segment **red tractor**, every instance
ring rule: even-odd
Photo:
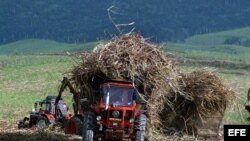
[[[64,78],[64,84],[61,90],[67,86],[69,86],[71,92],[74,96],[74,107],[75,115],[70,119],[66,128],[66,133],[82,135],[84,141],[102,140],[107,141],[118,140],[129,139],[133,141],[144,141],[145,132],[146,124],[146,116],[143,109],[137,107],[141,107],[137,101],[139,95],[137,91],[131,82],[119,81],[108,81],[102,84],[100,88],[100,100],[98,103],[92,104],[88,109],[83,111],[78,109],[86,102],[88,102],[87,98],[79,99],[79,92],[75,91],[73,87],[70,84],[67,78]],[[57,99],[61,99],[61,94],[60,92]],[[146,104],[141,102],[140,104]]]
[[[68,115],[68,106],[64,103],[62,99],[59,100],[57,107],[55,107],[55,104],[56,96],[47,96],[46,99],[34,103],[34,108],[33,110],[28,117],[26,117],[21,121],[19,122],[18,126],[19,130],[21,128],[30,128],[34,126],[38,127],[39,128],[44,128],[53,123],[58,122],[64,123],[66,121],[70,118],[70,115]],[[39,104],[39,108],[38,110],[38,106]]]

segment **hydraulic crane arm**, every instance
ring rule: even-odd
[[[69,88],[71,94],[72,93],[73,94],[74,106],[73,104],[74,110],[74,114],[77,114],[78,110],[79,101],[78,98],[79,100],[78,96],[79,92],[77,92],[71,84],[68,78],[66,77],[64,77],[61,83],[61,86],[57,97],[55,103],[56,109],[57,107],[57,105],[62,96],[62,94],[67,87]]]
[[[56,102],[58,102],[61,98],[63,92],[66,88],[67,87],[68,87],[70,91],[73,95],[77,95],[77,91],[74,89],[69,80],[67,77],[64,77],[62,81],[61,87],[60,88],[59,93],[57,97]]]

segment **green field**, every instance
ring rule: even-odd
[[[64,73],[70,70],[75,61],[72,58],[56,56],[12,56],[0,55],[0,106],[1,110],[0,115],[0,120],[7,120],[12,122],[12,123],[25,116],[28,112],[32,110],[34,102],[42,99],[47,95],[57,95],[59,85]]]

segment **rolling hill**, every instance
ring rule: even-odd
[[[250,41],[250,27],[245,27],[247,28],[242,28],[220,32],[214,33],[195,35],[191,37],[187,38],[182,42],[169,42],[165,45],[162,45],[164,49],[182,57],[208,59],[239,61],[248,62],[250,61],[250,57],[249,55],[250,51],[250,47],[249,46],[248,41]]]
[[[191,37],[185,39],[185,43],[195,45],[213,45],[228,44],[232,44],[246,46],[250,46],[250,27],[244,27],[246,28],[242,28],[220,32],[205,34],[195,35]]]
[[[250,48],[247,43],[248,40],[250,40],[250,27],[245,27],[247,28],[243,28],[214,33],[196,35],[188,38],[181,42],[168,42],[162,46],[163,50],[167,51],[176,55],[180,57],[193,58],[204,59],[225,60],[245,62],[249,62],[250,58],[249,54],[250,52]],[[4,45],[0,45],[0,54],[35,54],[44,53],[48,54],[53,53],[80,52],[78,51],[89,51],[93,49],[97,42],[93,42],[82,44],[72,44],[47,40],[29,39],[27,40],[23,40],[11,43]]]
[[[32,39],[28,39],[26,40],[22,40],[4,45],[1,45],[0,48],[0,54],[33,54],[44,53],[48,54],[53,53],[61,53],[72,52],[87,51],[92,50],[95,45],[97,44],[96,42],[92,42],[83,44],[71,44],[53,41],[51,40],[46,40]]]

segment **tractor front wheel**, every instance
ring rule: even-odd
[[[138,116],[135,121],[135,141],[144,141],[145,139],[146,122],[146,115],[142,114]]]
[[[82,135],[82,131],[83,125],[82,121],[79,117],[75,116],[73,116],[73,118],[72,116],[66,125],[65,132],[67,134],[71,134]]]
[[[42,117],[39,118],[36,123],[36,126],[40,129],[46,128],[49,124],[49,122],[47,118],[42,116]]]
[[[23,120],[19,121],[18,128],[19,129],[26,128],[28,125],[27,121],[28,122],[29,122],[29,118],[25,117]]]
[[[88,111],[84,117],[83,124],[83,128],[82,137],[84,141],[93,141],[94,139],[94,131],[97,126],[96,125],[96,114],[92,111]]]

